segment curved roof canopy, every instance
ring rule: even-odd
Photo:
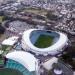
[[[19,37],[15,36],[11,36],[13,37],[9,37],[9,38],[4,40],[2,43],[2,45],[7,45],[12,46],[17,42]]]
[[[23,42],[25,42],[29,47],[35,51],[44,52],[55,52],[63,47],[64,47],[64,46],[67,42],[68,39],[66,35],[62,33],[58,32],[55,32],[60,35],[60,37],[58,41],[56,43],[49,47],[45,48],[38,48],[33,45],[30,40],[30,36],[31,32],[35,30],[40,30],[38,29],[31,29],[29,30],[28,30],[23,33],[23,37],[21,38],[23,38]]]
[[[18,62],[28,69],[30,71],[35,71],[37,60],[33,55],[27,52],[21,51],[16,51],[9,53],[6,55],[6,59],[7,58],[14,60]]]

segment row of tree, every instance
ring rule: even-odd
[[[4,34],[5,30],[5,29],[0,23],[0,34]]]
[[[57,21],[59,18],[56,14],[55,16],[52,11],[48,11],[46,15],[47,18],[51,20]]]

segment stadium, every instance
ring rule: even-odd
[[[22,36],[21,43],[21,47],[24,49],[20,50],[21,51],[15,49],[15,51],[12,51],[10,52],[5,55],[5,59],[1,62],[3,62],[3,68],[1,70],[0,75],[7,75],[5,74],[10,75],[11,73],[11,75],[15,74],[13,75],[40,75],[39,68],[39,62],[42,61],[44,63],[41,59],[41,58],[39,59],[35,56],[39,55],[38,56],[42,55],[44,58],[48,55],[55,55],[62,52],[64,49],[63,49],[67,44],[68,39],[66,35],[62,33],[54,31],[48,30],[34,29],[30,29],[25,31],[24,32]],[[57,58],[53,58],[51,61],[51,63],[56,62],[57,60]],[[44,60],[46,60],[45,58]]]
[[[43,30],[35,29],[32,29],[28,30],[23,33],[22,40],[22,48],[27,51],[30,51],[36,54],[36,55],[40,55],[38,54],[43,55],[49,55],[47,54],[53,55],[57,54],[62,51],[63,51],[63,49],[67,44],[68,39],[66,35],[62,33],[48,30]]]
[[[14,51],[9,53],[5,56],[5,60],[3,61],[3,68],[0,69],[0,75],[36,75],[38,72],[38,60],[34,57],[35,56],[27,52],[21,51]],[[0,68],[1,66],[2,64],[0,64]]]

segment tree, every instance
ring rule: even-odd
[[[1,25],[0,26],[0,34],[3,34],[5,32],[5,28]]]
[[[60,18],[56,15],[52,14],[52,11],[49,11],[46,15],[48,19],[56,21]]]

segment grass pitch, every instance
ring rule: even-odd
[[[34,45],[39,48],[45,48],[51,46],[53,41],[53,37],[52,37],[48,35],[40,35],[38,39],[37,40]]]

